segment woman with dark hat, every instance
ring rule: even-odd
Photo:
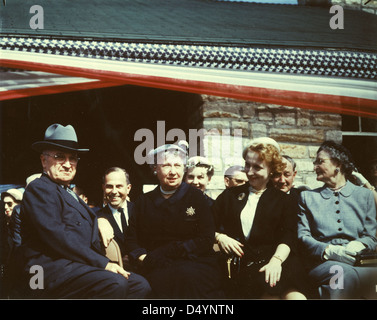
[[[265,298],[306,299],[305,295],[299,291],[300,283],[305,277],[295,254],[297,236],[296,232],[297,226],[296,217],[297,209],[289,195],[273,187],[270,181],[273,174],[284,171],[284,166],[280,153],[280,148],[274,139],[266,138],[258,138],[250,142],[244,149],[245,169],[249,183],[225,190],[216,200],[213,206],[216,223],[216,239],[220,248],[226,255],[224,263],[224,270],[226,270],[230,279],[227,292],[231,298]],[[229,269],[225,269],[226,261]]]
[[[222,297],[220,289],[220,275],[215,254],[213,250],[213,242],[215,230],[211,212],[202,192],[182,181],[185,170],[187,154],[185,146],[172,144],[162,146],[152,151],[150,155],[153,159],[151,166],[159,182],[158,186],[152,191],[142,195],[136,202],[134,214],[131,218],[126,244],[130,257],[137,265],[140,271],[149,281],[155,298],[183,299],[204,298],[217,298]]]

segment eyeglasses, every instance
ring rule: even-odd
[[[238,184],[242,184],[248,182],[247,180],[233,178],[229,178],[231,179],[237,183]]]
[[[323,164],[325,161],[326,160],[332,160],[329,158],[325,158],[323,159],[316,159],[313,163],[314,166]]]
[[[66,162],[67,158],[65,155],[66,154],[59,153],[52,155],[47,153],[43,153],[44,155],[49,156],[55,159],[58,164],[62,164]],[[73,165],[77,164],[80,159],[80,158],[74,155],[68,157],[68,161]]]
[[[12,207],[14,203],[15,202],[4,202],[4,206]]]

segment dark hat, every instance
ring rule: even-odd
[[[60,150],[64,150],[80,152],[88,152],[90,149],[79,149],[78,141],[76,133],[74,129],[71,125],[63,126],[59,124],[53,124],[48,127],[45,132],[44,140],[36,142],[32,144],[32,149],[36,151],[41,152],[49,148],[53,147]]]

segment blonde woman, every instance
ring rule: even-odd
[[[305,295],[298,291],[298,284],[303,281],[304,274],[299,268],[299,264],[292,252],[295,247],[297,222],[296,217],[297,210],[291,197],[283,192],[274,188],[270,182],[273,175],[284,170],[284,166],[277,143],[273,139],[265,138],[250,143],[244,150],[245,168],[249,183],[226,190],[217,198],[213,207],[216,219],[216,239],[220,247],[228,257],[233,256],[239,259],[239,271],[233,269],[232,279],[233,289],[228,292],[232,298],[261,298],[306,299]]]

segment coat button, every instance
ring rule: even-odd
[[[81,226],[81,222],[77,221],[76,224],[76,225]]]
[[[338,231],[342,231],[342,228],[338,228]]]
[[[339,201],[336,201],[335,204],[339,204]]]
[[[341,220],[339,219],[336,221],[339,223],[341,223]]]
[[[337,210],[336,213],[339,214],[340,212],[340,210]]]

